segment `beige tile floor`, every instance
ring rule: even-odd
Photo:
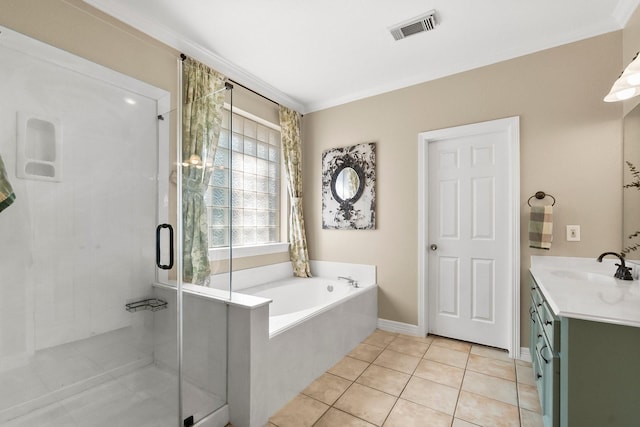
[[[506,352],[473,344],[434,336],[414,337],[377,330],[270,418],[269,427],[346,427],[350,426],[361,427],[382,426],[386,427],[439,426],[467,427],[472,426],[542,426],[538,396],[530,363],[509,359]]]

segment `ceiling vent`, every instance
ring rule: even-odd
[[[403,39],[409,36],[423,32],[434,30],[436,24],[435,17],[435,10],[431,10],[431,11],[398,24],[390,28],[389,29],[392,35],[396,41]]]

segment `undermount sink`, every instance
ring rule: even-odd
[[[611,274],[611,276],[599,273],[577,271],[575,270],[555,270],[550,273],[553,275],[565,279],[584,281],[605,282],[615,283],[615,279]]]

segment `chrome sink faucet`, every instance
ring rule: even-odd
[[[612,252],[605,252],[600,255],[596,260],[601,263],[603,258],[608,255],[612,255],[619,258],[621,262],[620,264],[614,264],[619,267],[613,277],[623,280],[628,280],[630,281],[634,279],[631,273],[630,268],[625,265],[624,257],[618,253]]]
[[[350,277],[338,276],[338,279],[342,279],[347,281],[349,284],[356,288],[358,288],[359,287],[358,282]]]

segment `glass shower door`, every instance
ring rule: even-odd
[[[178,353],[176,335],[164,342],[154,340],[154,331],[160,317],[177,308],[160,305],[152,284],[156,281],[154,240],[159,208],[158,184],[169,179],[159,177],[160,135],[169,135],[156,116],[168,108],[167,93],[1,27],[0,30],[0,151],[7,178],[17,199],[0,214],[0,425],[79,425],[149,425],[173,427],[177,426],[178,388],[177,374],[159,361],[157,355]]]
[[[180,387],[182,423],[186,426],[202,421],[227,403],[227,340],[228,306],[224,300],[228,298],[230,286],[230,266],[229,247],[216,255],[210,243],[219,240],[220,231],[229,231],[218,226],[219,222],[229,216],[229,192],[219,192],[219,185],[228,185],[230,172],[228,163],[221,154],[228,145],[228,132],[213,131],[206,125],[199,127],[199,119],[192,117],[193,112],[204,107],[195,104],[208,101],[217,95],[230,97],[226,87],[218,91],[204,94],[199,98],[191,99],[182,105],[182,113],[179,117],[179,137],[176,151],[177,205],[180,226],[177,230],[176,239],[177,280],[182,311],[178,324],[182,332],[179,345]],[[201,270],[196,261],[202,254],[202,248],[197,248],[194,240],[206,240],[207,262],[211,273],[204,277],[195,278],[195,271]],[[195,193],[199,193],[205,218],[194,217],[194,212],[201,207],[195,200]],[[219,149],[206,149],[207,141],[215,135],[219,144],[212,144]],[[221,129],[228,129],[230,117],[227,113],[222,118]],[[193,131],[194,127],[203,134],[194,136]],[[180,70],[187,64],[180,64]]]

